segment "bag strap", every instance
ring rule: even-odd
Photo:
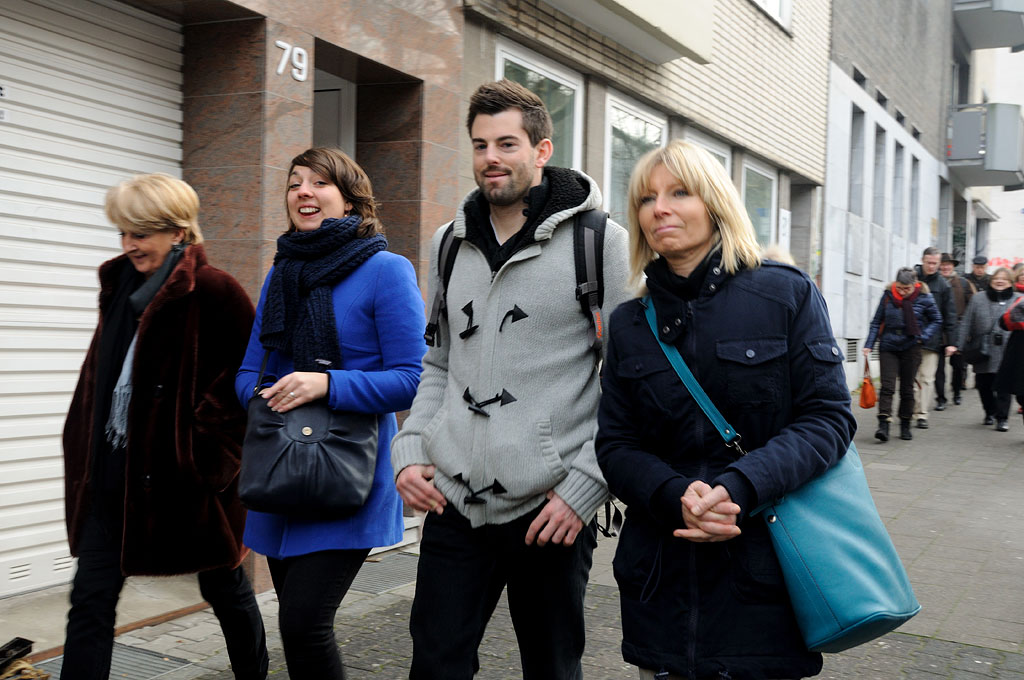
[[[677,348],[662,341],[658,335],[656,312],[653,301],[648,294],[642,299],[642,303],[645,307],[645,315],[651,330],[655,338],[669,362],[694,399],[722,437],[726,445],[738,452],[740,456],[747,455],[741,446],[742,438],[725,419],[702,388],[683,359]]]
[[[265,349],[258,377],[253,390],[253,396],[255,397],[259,392],[263,379],[270,354],[270,349]]]
[[[603,341],[603,332],[601,316],[601,308],[603,304],[603,243],[608,214],[600,210],[590,209],[576,214],[574,218],[574,261],[577,286],[574,292],[583,312],[590,322],[589,341],[598,358],[600,359]]]
[[[424,339],[429,346],[441,346],[437,340],[438,322],[441,314],[446,312],[446,304],[447,288],[453,271],[455,260],[461,241],[454,236],[454,220],[449,224],[442,237],[439,248],[438,265],[438,273],[441,283],[436,289],[424,335]]]
[[[865,357],[864,379],[871,379],[870,362],[869,358]]]

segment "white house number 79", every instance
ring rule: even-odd
[[[308,76],[308,52],[303,48],[294,46],[282,40],[275,40],[275,46],[283,50],[281,58],[276,71],[278,75],[282,75],[290,62],[292,67],[291,72],[291,76],[296,80],[301,82],[306,80]]]

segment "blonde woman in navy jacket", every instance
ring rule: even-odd
[[[371,548],[399,543],[403,532],[402,503],[394,486],[389,444],[397,429],[394,412],[409,408],[415,395],[425,350],[423,302],[412,265],[407,259],[386,251],[369,180],[361,168],[340,150],[313,148],[291,160],[286,196],[290,227],[278,240],[278,252],[262,291],[246,355],[236,380],[236,391],[243,406],[252,398],[268,399],[270,407],[283,412],[324,397],[333,409],[379,414],[379,449],[372,491],[364,507],[352,517],[329,521],[312,521],[250,511],[243,540],[248,547],[267,556],[280,607],[279,622],[290,677],[337,680],[345,677],[333,630],[334,614]],[[271,350],[266,373],[280,378],[258,396],[252,397],[265,348]],[[326,373],[318,369],[317,359],[331,361]]]
[[[598,460],[611,492],[629,506],[612,566],[620,591],[624,660],[640,667],[640,678],[800,678],[819,673],[823,659],[804,646],[763,518],[749,515],[759,504],[778,498],[834,465],[846,450],[855,430],[842,364],[844,356],[835,344],[823,298],[808,277],[794,267],[761,259],[751,223],[733,185],[721,164],[701,148],[678,140],[641,158],[633,172],[628,196],[630,261],[634,284],[647,288],[656,308],[659,339],[675,345],[712,401],[742,436],[747,455],[739,457],[727,446],[674,372],[647,323],[642,298],[619,305],[610,319],[596,447]]]

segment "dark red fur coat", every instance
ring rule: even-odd
[[[126,456],[125,519],[122,564],[124,574],[177,574],[239,564],[246,551],[241,544],[246,513],[237,496],[237,477],[246,416],[233,393],[234,378],[245,351],[254,316],[253,303],[231,275],[208,265],[202,245],[191,245],[140,318],[134,363]],[[71,553],[77,555],[78,541],[93,489],[91,485],[94,395],[100,335],[114,290],[115,273],[125,255],[100,265],[100,319],[81,372],[63,433],[66,517]]]

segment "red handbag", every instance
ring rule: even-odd
[[[860,399],[859,403],[862,408],[869,409],[876,407],[877,400],[875,388],[870,373],[870,366],[868,358],[866,356],[864,375],[860,395]]]

